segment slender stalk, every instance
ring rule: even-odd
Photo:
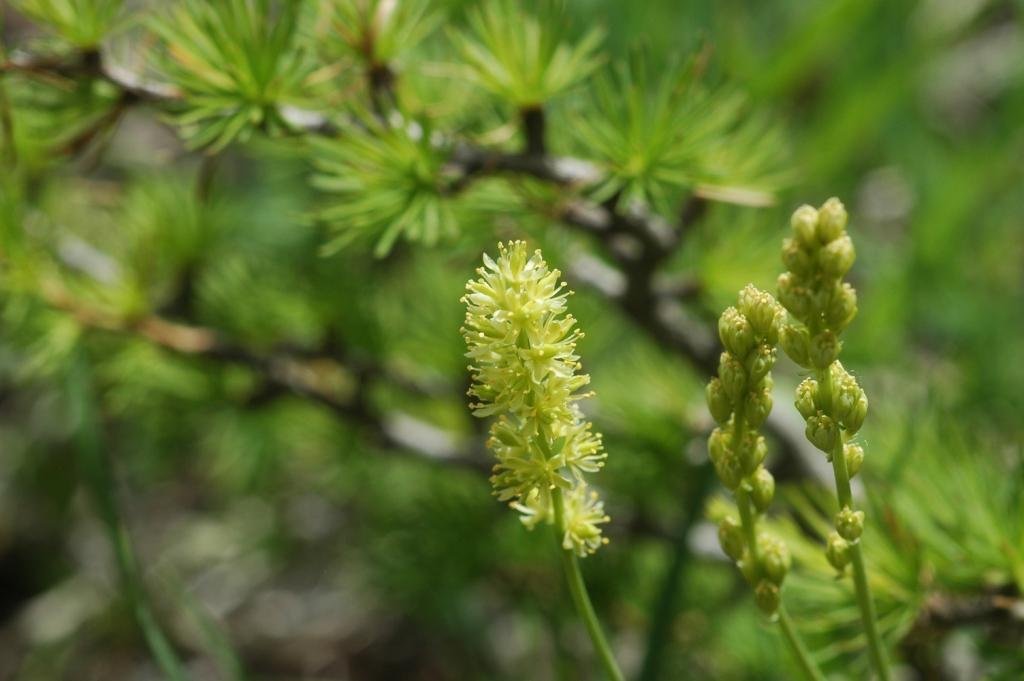
[[[869,588],[866,570],[859,542],[851,546],[851,562],[853,566],[853,574],[857,599],[868,641],[869,652],[880,681],[890,681],[891,675],[883,644],[877,627],[875,609]]]
[[[759,564],[756,534],[756,523],[749,494],[747,490],[741,485],[735,492],[735,497],[740,516],[741,524],[746,540],[749,559],[756,571]]]
[[[757,573],[759,564],[755,513],[749,491],[742,483],[734,493],[740,517],[741,526],[746,542],[750,561]],[[806,648],[781,602],[778,609],[778,622],[802,670],[811,681],[824,681],[824,677],[809,655]],[[733,446],[738,447],[745,415],[742,404],[734,416],[734,427]]]
[[[891,675],[883,644],[877,625],[877,618],[868,580],[860,540],[850,544],[850,552],[856,598],[867,641],[870,659],[880,681],[890,681]],[[844,455],[844,439],[840,437],[831,456],[838,501],[840,509],[847,506],[853,509],[852,489]],[[816,372],[823,403],[830,412],[833,388],[830,368]]]
[[[812,659],[807,649],[795,628],[784,606],[780,605],[778,611],[778,622],[784,636],[806,677],[812,681],[825,681],[825,677]]]
[[[94,395],[91,388],[90,367],[83,351],[77,350],[68,376],[67,393],[74,410],[73,415],[77,429],[77,447],[84,483],[92,495],[109,540],[127,600],[132,609],[142,634],[158,667],[168,681],[186,681],[187,676],[174,648],[163,631],[151,607],[145,587],[141,568],[132,547],[130,538],[116,498],[114,476],[102,440],[98,419],[93,407]]]
[[[778,622],[788,643],[802,670],[810,681],[826,681],[824,677],[808,653],[807,649],[795,628],[783,604],[780,604],[778,610]],[[740,516],[742,528],[744,532],[751,561],[755,568],[758,564],[755,520],[751,501],[748,491],[741,485],[736,491],[735,496]]]
[[[614,681],[624,681],[624,677],[618,666],[611,649],[606,639],[588,594],[580,569],[576,554],[571,550],[565,549],[562,544],[562,538],[565,530],[564,503],[561,489],[555,488],[552,492],[552,502],[555,516],[556,538],[562,564],[573,601],[579,615],[583,621],[607,676]]]
[[[637,681],[655,681],[661,678],[665,651],[670,643],[672,623],[683,599],[680,593],[683,579],[693,559],[693,554],[689,546],[689,536],[694,524],[704,516],[702,512],[716,478],[711,463],[691,469],[696,475],[696,480],[687,495],[688,500],[687,507],[680,526],[674,534],[671,563],[665,573],[651,609],[653,613],[649,630],[645,655]]]

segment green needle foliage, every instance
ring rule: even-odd
[[[408,2],[394,2],[390,0],[329,0],[321,4],[324,17],[322,23],[325,30],[319,30],[320,36],[328,48],[339,47],[344,49],[334,51],[350,57],[356,57],[372,68],[390,68],[400,56],[413,50],[440,25],[443,14],[427,0],[412,0]]]
[[[751,114],[749,105],[740,93],[726,89],[713,89],[702,82],[706,56],[701,54],[684,64],[673,64],[652,75],[648,60],[640,55],[596,78],[584,105],[569,116],[579,150],[599,162],[606,175],[592,190],[599,201],[615,198],[625,206],[640,204],[668,213],[679,203],[686,189],[740,203],[770,203],[773,191],[786,180],[780,161],[783,149],[778,133],[760,116]]]
[[[441,237],[454,235],[458,229],[452,198],[446,190],[447,180],[443,171],[449,152],[438,144],[430,129],[413,120],[392,126],[370,119],[364,125],[365,129],[353,131],[339,138],[316,141],[314,163],[318,171],[314,185],[333,196],[317,216],[334,227],[339,234],[324,247],[329,253],[358,238],[366,237],[375,242],[374,252],[379,256],[386,256],[400,236],[427,245],[435,245]]]
[[[469,12],[469,30],[452,34],[452,42],[463,62],[452,69],[454,75],[470,80],[496,97],[521,110],[538,107],[585,79],[601,62],[598,52],[603,36],[602,29],[593,28],[572,46],[566,42],[564,6],[555,0],[543,3],[537,14],[525,14],[516,0],[489,0]]]
[[[247,139],[256,128],[276,133],[290,130],[283,108],[303,101],[308,80],[314,68],[307,49],[297,44],[298,26],[303,4],[297,0],[225,0],[219,3],[200,0],[181,0],[153,19],[149,25],[164,41],[154,66],[183,93],[183,110],[175,115],[175,121],[191,147],[207,147],[212,152],[218,151],[236,139]]]
[[[123,0],[14,0],[14,6],[34,19],[49,26],[64,39],[76,47],[86,49],[95,49],[106,35],[114,28],[122,9]]]
[[[72,79],[60,77],[43,81],[17,74],[5,78],[6,94],[12,108],[10,119],[13,136],[6,151],[19,159],[25,168],[37,168],[52,165],[55,157],[63,153],[75,153],[83,151],[92,143],[109,137],[109,126],[119,115],[117,90],[105,81],[93,79]]]
[[[901,640],[927,632],[919,613],[941,603],[944,608],[985,604],[970,594],[1000,594],[1021,589],[1023,559],[1016,547],[1022,544],[1023,499],[1016,491],[1015,475],[1020,471],[1021,462],[987,454],[991,447],[981,436],[964,432],[954,417],[918,405],[911,407],[910,427],[900,414],[877,413],[872,419],[876,439],[898,445],[873,451],[874,468],[867,469],[865,535],[872,537],[863,547],[877,609],[879,630],[884,640]],[[862,656],[865,640],[855,590],[849,580],[836,580],[835,556],[822,553],[821,546],[837,535],[833,522],[838,506],[835,495],[817,486],[788,490],[785,496],[797,522],[778,522],[775,527],[792,547],[795,560],[804,568],[793,575],[788,603],[803,632],[826,668],[868,675],[868,661]],[[1005,640],[987,643],[985,651],[995,678],[1012,678],[1024,671],[1022,661],[1008,649]],[[949,460],[933,456],[937,450],[951,453]]]

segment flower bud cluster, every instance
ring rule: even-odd
[[[767,450],[766,441],[759,431],[772,409],[772,381],[770,372],[776,360],[776,346],[784,310],[770,294],[748,285],[740,293],[737,306],[727,308],[720,317],[718,329],[724,351],[720,358],[718,375],[709,382],[706,393],[709,410],[718,424],[709,437],[709,457],[720,480],[737,497],[737,503],[752,506],[751,513],[745,517],[726,516],[719,524],[718,533],[722,549],[737,565],[754,590],[756,603],[768,615],[774,614],[779,606],[781,585],[790,565],[790,556],[787,547],[781,540],[756,530],[757,517],[768,509],[774,495],[775,481],[763,464]],[[754,527],[743,527],[747,521]]]
[[[553,489],[562,489],[565,522],[564,547],[582,556],[592,553],[603,543],[600,526],[609,520],[596,493],[588,488],[584,475],[600,470],[606,457],[600,434],[594,432],[576,402],[587,394],[578,392],[589,383],[589,376],[582,372],[575,345],[583,335],[576,327],[576,320],[565,310],[569,293],[558,269],[549,269],[539,250],[530,253],[523,241],[500,244],[497,260],[485,255],[476,280],[469,281],[462,302],[468,307],[462,333],[466,341],[473,384],[468,393],[475,401],[469,405],[477,417],[500,416],[491,426],[488,445],[498,459],[491,479],[495,495],[519,511],[526,527],[554,520]]]
[[[867,414],[868,401],[863,390],[852,375],[847,372],[840,361],[836,360],[831,366],[822,372],[828,377],[828,391],[822,390],[819,380],[809,377],[803,380],[796,389],[795,406],[806,422],[805,434],[809,441],[824,452],[830,461],[839,444],[859,431]],[[853,443],[847,443],[842,446],[850,478],[860,469],[864,454],[862,447]]]
[[[857,314],[857,293],[843,278],[855,261],[855,251],[852,241],[846,233],[847,214],[842,202],[832,197],[818,209],[805,205],[796,210],[791,219],[793,234],[783,242],[782,258],[787,270],[778,278],[778,298],[792,318],[780,328],[780,342],[785,352],[800,366],[810,369],[826,369],[838,357],[841,347],[839,336]]]
[[[767,418],[772,406],[770,371],[776,359],[775,343],[778,339],[778,326],[784,312],[771,295],[749,285],[740,292],[738,307],[728,307],[720,317],[718,329],[725,351],[721,354],[717,376],[708,383],[706,393],[709,410],[718,424],[709,438],[709,455],[719,477],[727,488],[734,491],[741,483],[759,480],[759,497],[767,507],[772,497],[764,476],[771,476],[761,465],[766,455],[766,443],[758,430]]]
[[[850,543],[839,535],[838,531],[832,531],[829,536],[826,545],[826,557],[829,562],[839,573],[843,573],[846,567],[850,562]]]
[[[848,506],[844,506],[836,516],[834,522],[836,529],[830,533],[826,543],[826,557],[828,561],[841,575],[851,560],[851,546],[859,540],[863,532],[865,516],[864,511],[855,511]]]
[[[860,430],[867,413],[868,400],[853,375],[846,371],[838,358],[842,346],[840,335],[857,313],[856,291],[842,279],[852,266],[855,258],[854,246],[846,231],[847,213],[839,199],[831,198],[818,209],[805,205],[797,209],[791,218],[792,236],[783,242],[782,259],[788,270],[778,278],[779,300],[789,313],[780,330],[780,344],[793,361],[814,373],[796,387],[795,406],[806,422],[806,439],[823,452],[836,468],[837,485],[845,486],[840,499],[849,502],[849,480],[859,472],[863,463],[864,451],[861,445],[847,441]],[[841,573],[849,563],[851,546],[858,541],[863,531],[864,513],[843,502],[835,520],[835,530],[827,540],[826,555],[830,563]]]

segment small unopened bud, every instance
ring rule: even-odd
[[[760,344],[753,352],[749,353],[744,361],[744,365],[747,371],[749,381],[752,386],[759,383],[769,372],[775,364],[777,353],[773,346],[765,344]]]
[[[847,443],[844,447],[844,457],[849,478],[853,478],[861,469],[864,458],[864,450],[860,445],[853,443]]]
[[[858,432],[863,424],[868,410],[868,401],[866,395],[861,391],[860,395],[851,409],[845,413],[842,422],[847,432],[852,435]]]
[[[829,534],[826,545],[826,556],[828,561],[838,572],[842,573],[850,561],[850,544],[837,533],[834,531]]]
[[[839,281],[820,281],[808,285],[811,299],[812,318],[811,322],[816,322],[819,318],[819,313],[824,313],[831,301],[833,296],[833,291]],[[812,324],[808,322],[809,327]]]
[[[818,211],[817,235],[821,242],[826,244],[840,237],[846,228],[848,217],[845,207],[838,198],[833,197],[827,200]]]
[[[738,457],[742,470],[742,475],[746,476],[752,474],[765,460],[767,453],[767,443],[764,437],[758,434],[754,431],[750,431],[743,438],[741,442],[741,450]]]
[[[854,377],[845,368],[841,361],[836,360],[830,367],[830,374],[832,379],[833,385],[839,386],[845,381],[851,380]]]
[[[737,564],[741,574],[748,583],[752,585],[754,584],[758,577],[758,565],[750,559],[749,553],[745,551],[742,559]]]
[[[728,441],[730,437],[728,433],[721,428],[716,427],[709,437],[708,445],[709,457],[719,478],[725,487],[733,491],[739,484],[743,476],[743,471],[740,459],[729,446]]]
[[[779,586],[772,582],[767,580],[761,580],[755,589],[755,601],[759,609],[766,615],[772,615],[776,613],[780,604],[780,591]]]
[[[792,324],[787,324],[781,328],[779,340],[784,351],[791,360],[801,367],[810,368],[809,348],[810,342],[809,333],[805,327]]]
[[[751,477],[750,485],[751,487],[751,498],[758,511],[763,512],[770,506],[774,495],[775,487],[775,481],[771,473],[761,465]]]
[[[733,410],[732,404],[728,396],[725,391],[720,379],[716,377],[711,379],[706,388],[706,399],[710,412],[717,423],[722,424],[727,422]]]
[[[839,435],[839,430],[834,420],[827,415],[823,414],[817,414],[807,419],[806,423],[805,434],[807,438],[814,446],[823,451],[831,457],[831,455],[838,441]]]
[[[734,490],[738,487],[742,480],[744,473],[740,460],[731,449],[725,449],[722,455],[716,459],[711,459],[717,475],[724,486],[730,490]]]
[[[733,561],[738,561],[742,559],[745,548],[745,541],[740,523],[733,516],[727,516],[719,523],[718,530],[718,538],[722,549],[726,555],[730,557]]]
[[[838,380],[833,379],[836,387],[834,399],[835,415],[846,430],[851,435],[857,432],[862,425],[867,413],[868,403],[865,393],[860,387],[853,376],[843,370],[839,375]]]
[[[739,404],[746,390],[746,372],[741,362],[733,355],[727,352],[723,352],[720,357],[718,373],[723,389],[733,404]]]
[[[722,459],[726,456],[729,449],[727,440],[728,438],[726,431],[716,426],[709,435],[708,444],[709,459],[714,463]]]
[[[758,436],[755,443],[753,461],[754,468],[763,464],[767,456],[767,440],[762,436]]]
[[[792,215],[791,220],[791,225],[795,235],[801,244],[808,246],[814,246],[817,233],[817,227],[819,219],[818,211],[811,206],[805,204],[796,209]]]
[[[753,330],[750,323],[744,315],[734,307],[729,307],[720,316],[718,325],[719,335],[724,347],[732,354],[740,359],[744,358],[753,347],[755,342]]]
[[[804,419],[808,419],[817,414],[819,408],[817,404],[818,392],[819,387],[817,381],[812,378],[806,378],[797,386],[796,393],[795,406]]]
[[[745,413],[747,421],[749,427],[755,429],[759,428],[763,425],[772,409],[772,399],[770,390],[762,390],[747,394]]]
[[[827,368],[835,361],[839,354],[842,345],[837,336],[831,329],[827,329],[811,337],[808,351],[808,355],[813,366],[819,369],[823,369]]]
[[[814,260],[808,251],[798,240],[790,238],[786,238],[783,243],[782,254],[782,260],[786,269],[799,275],[807,275],[811,273]]]
[[[777,585],[781,585],[791,565],[791,557],[787,546],[781,539],[767,534],[761,534],[757,541],[761,567],[763,575]]]
[[[850,284],[844,282],[841,286],[837,286],[825,311],[825,318],[828,326],[838,331],[845,329],[857,314],[857,299],[856,292]]]
[[[814,300],[811,291],[806,287],[798,276],[790,272],[779,275],[777,282],[779,301],[793,316],[802,321],[808,320],[814,312]]]
[[[855,260],[855,250],[852,241],[848,235],[843,235],[823,247],[818,254],[818,264],[825,273],[834,278],[840,278],[850,270]]]
[[[835,522],[836,530],[842,538],[850,542],[855,542],[859,539],[863,532],[865,515],[863,511],[854,511],[848,506],[844,506],[842,510],[836,515]]]
[[[777,323],[780,311],[780,306],[771,294],[748,284],[739,293],[739,309],[749,322],[756,336],[767,340],[768,344],[774,344],[777,333]]]
[[[832,372],[834,389],[835,393],[834,398],[837,413],[840,417],[853,407],[854,404],[863,392],[853,375],[845,371],[845,369],[840,369]]]

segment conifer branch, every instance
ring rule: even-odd
[[[372,443],[394,453],[409,455],[436,465],[449,466],[486,476],[492,473],[484,446],[462,445],[444,429],[402,412],[382,413],[371,404],[367,392],[358,386],[368,387],[371,381],[380,380],[411,393],[428,394],[429,389],[374,363],[353,356],[335,341],[322,350],[281,346],[264,353],[232,342],[218,330],[194,323],[175,321],[159,315],[150,315],[134,320],[121,319],[81,303],[59,284],[49,282],[40,287],[40,298],[52,309],[68,314],[85,329],[139,338],[170,352],[185,357],[246,367],[260,375],[266,385],[252,398],[256,402],[291,394],[318,404],[340,419],[360,425],[364,436]],[[663,541],[674,540],[675,536],[649,514],[639,513],[617,526],[617,534],[651,538]],[[339,395],[329,389],[322,376],[343,371],[355,379],[357,386],[349,396]]]
[[[52,308],[67,313],[84,328],[134,336],[178,355],[244,366],[259,374],[273,393],[290,393],[319,404],[339,417],[362,425],[370,440],[385,448],[411,453],[436,463],[487,473],[489,469],[482,454],[459,446],[441,429],[406,414],[383,415],[372,406],[364,388],[371,378],[381,378],[409,388],[409,382],[392,376],[378,365],[366,363],[345,363],[328,354],[281,348],[263,354],[231,342],[213,328],[171,321],[155,314],[132,320],[121,319],[82,304],[56,283],[46,283],[41,288],[42,299]],[[349,373],[356,385],[348,399],[327,386],[324,374]]]
[[[1001,632],[1009,634],[1011,629],[1024,633],[1024,598],[1013,590],[1005,590],[998,592],[958,595],[935,593],[927,597],[914,625],[906,637],[907,640],[943,632],[966,626],[977,625],[987,625],[999,627]]]
[[[167,84],[147,81],[126,68],[108,63],[99,51],[85,51],[69,56],[58,56],[36,55],[16,50],[0,67],[0,73],[19,73],[46,81],[58,81],[63,79],[100,78],[115,86],[133,102],[167,103],[181,99],[181,93],[175,88]]]
[[[574,195],[560,205],[552,217],[569,227],[593,236],[614,265],[612,277],[624,284],[613,290],[601,285],[592,286],[608,297],[659,345],[683,357],[705,376],[712,376],[717,366],[717,350],[712,332],[687,313],[683,305],[699,288],[699,284],[691,281],[678,288],[661,286],[658,269],[693,229],[717,197],[697,189],[681,208],[677,225],[642,206],[620,209],[618,197],[599,203]],[[590,185],[602,175],[597,165],[587,160],[538,152],[536,143],[528,144],[523,152],[510,152],[467,143],[456,144],[445,169],[455,178],[446,190],[454,195],[469,188],[476,181],[494,175],[524,176],[569,189]],[[176,89],[163,83],[152,83],[92,52],[67,59],[16,53],[0,67],[0,71],[25,73],[42,79],[90,76],[103,78],[130,95],[126,103],[172,104],[182,98]],[[321,112],[284,106],[280,114],[295,129],[310,135],[333,136],[340,133],[338,123]],[[806,460],[806,447],[800,429],[773,413],[765,427],[780,442],[783,455]],[[580,280],[592,285],[600,282],[584,275]],[[582,274],[587,268],[571,267],[571,273]]]

